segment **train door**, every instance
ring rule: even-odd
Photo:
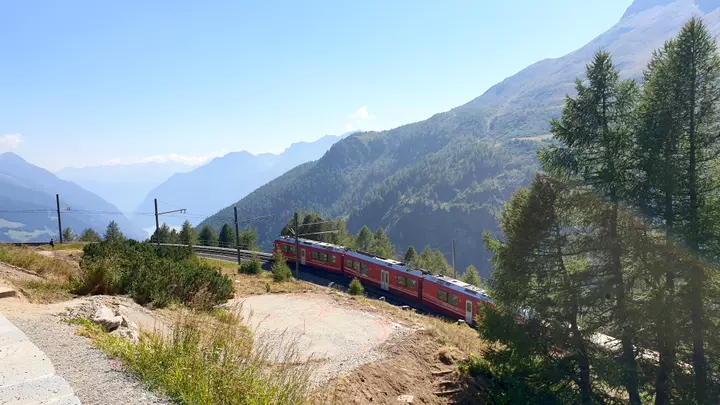
[[[473,322],[473,314],[472,301],[468,299],[464,302],[466,302],[466,323],[468,324],[472,324]]]
[[[385,270],[381,270],[381,288],[385,290],[389,290],[389,271]]]
[[[303,247],[301,250],[300,261],[302,265],[305,265],[306,263],[306,251]]]

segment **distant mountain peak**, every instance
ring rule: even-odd
[[[720,0],[635,0],[627,9],[622,18],[625,18],[659,6],[665,6],[676,2],[681,3],[693,4],[703,13],[708,13],[719,8],[720,8]]]

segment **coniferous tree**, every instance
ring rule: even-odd
[[[66,242],[72,242],[76,240],[78,236],[74,233],[70,227],[66,227],[63,231],[63,241]]]
[[[407,250],[405,254],[403,259],[404,263],[411,265],[413,265],[413,264],[416,259],[418,255],[414,247],[410,246]]]
[[[472,265],[467,267],[465,272],[462,277],[462,281],[475,286],[480,287],[481,285],[481,280],[476,268]]]
[[[384,231],[382,227],[378,227],[373,237],[373,243],[371,248],[371,252],[381,257],[388,258],[394,258],[395,254],[395,248],[391,242],[389,238]]]
[[[198,235],[196,230],[195,230],[187,219],[183,224],[179,236],[180,243],[187,245],[196,245],[198,241]]]
[[[80,237],[80,241],[85,242],[98,242],[102,241],[102,238],[100,234],[94,230],[90,228],[86,228],[81,234]]]
[[[257,239],[258,241],[257,229],[248,226],[244,230],[240,232],[239,238],[240,244],[240,248],[244,250],[257,250]]]
[[[626,196],[629,182],[627,176],[635,165],[632,156],[632,131],[634,127],[634,109],[638,95],[637,86],[633,80],[620,81],[618,71],[614,68],[609,53],[600,51],[586,68],[587,84],[577,81],[576,88],[578,94],[575,99],[568,97],[561,118],[551,121],[551,131],[555,139],[562,142],[562,146],[545,149],[542,155],[543,168],[556,176],[578,179],[611,203],[607,208],[606,217],[602,232],[594,248],[598,251],[598,258],[592,267],[607,274],[605,281],[615,301],[611,317],[620,335],[622,350],[623,378],[631,404],[637,405],[641,404],[637,361],[633,343],[635,333],[630,316],[631,292],[624,277],[622,256],[623,248],[618,229],[618,217],[621,203]]]
[[[208,225],[204,225],[201,229],[199,233],[199,244],[203,246],[218,246],[218,237],[214,229]]]
[[[363,226],[355,238],[355,247],[359,250],[368,252],[371,251],[374,243],[374,236],[370,230],[367,226]]]
[[[224,224],[220,231],[219,238],[219,246],[228,248],[235,247],[235,234],[231,227],[228,224]]]
[[[104,237],[105,241],[112,242],[120,242],[126,239],[123,234],[120,230],[119,227],[115,221],[110,221],[106,229]]]
[[[150,239],[152,243],[157,243],[158,241],[161,243],[171,243],[170,240],[171,228],[164,222],[153,234]]]
[[[173,244],[178,244],[180,243],[180,239],[179,234],[177,230],[173,228],[170,232],[168,236],[168,243]]]

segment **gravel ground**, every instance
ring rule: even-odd
[[[77,397],[86,405],[125,404],[173,404],[170,400],[148,391],[137,378],[119,368],[116,364],[97,349],[93,348],[89,339],[75,334],[76,327],[63,322],[57,317],[47,314],[28,314],[7,313],[3,314],[16,326],[24,332],[32,342],[50,358],[58,375],[63,377],[73,389]]]
[[[343,308],[324,295],[314,294],[289,294],[287,295],[257,295],[238,300],[245,320],[255,332],[256,339],[280,350],[279,357],[285,356],[286,342],[291,342],[299,352],[300,360],[310,360],[313,364],[313,383],[320,384],[365,364],[377,361],[385,357],[387,345],[395,345],[414,331],[377,315],[352,309]]]

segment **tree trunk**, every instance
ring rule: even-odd
[[[592,396],[589,360],[585,343],[579,331],[577,323],[577,317],[578,311],[576,298],[574,299],[571,318],[571,329],[573,336],[573,340],[577,354],[578,363],[580,370],[580,380],[579,384],[581,396],[581,404],[586,405],[592,405]]]
[[[630,403],[634,405],[640,405],[641,401],[639,393],[637,365],[632,341],[633,333],[628,322],[627,313],[625,286],[622,273],[622,266],[620,256],[620,247],[617,234],[618,208],[618,203],[613,203],[609,229],[611,242],[612,269],[613,273],[616,292],[616,306],[618,322],[621,329],[622,361],[625,374],[625,385],[629,395]]]

